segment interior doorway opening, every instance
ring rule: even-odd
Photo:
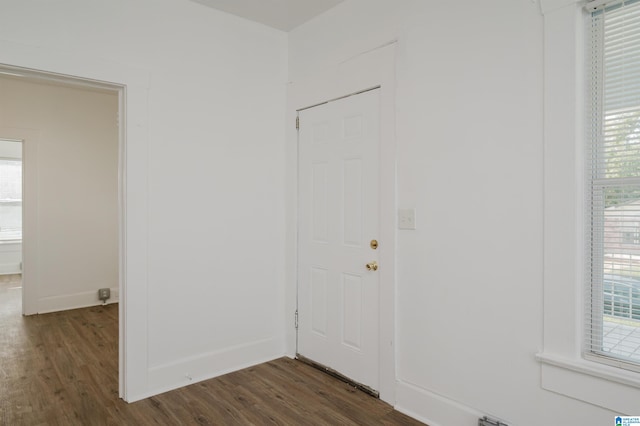
[[[0,124],[0,138],[21,142],[23,157],[24,208],[21,216],[24,228],[21,236],[20,285],[22,289],[22,314],[27,315],[99,305],[98,289],[107,287],[111,290],[111,302],[118,302],[119,366],[119,393],[122,398],[124,391],[124,320],[123,316],[124,294],[124,184],[125,145],[124,112],[125,86],[10,66],[0,65],[0,84],[3,95],[13,94],[18,101],[10,107],[0,101],[0,112],[5,119]],[[81,256],[83,252],[111,260],[109,268],[96,268],[93,274]],[[58,226],[70,207],[60,199],[70,200],[76,213],[67,226]],[[92,227],[112,229],[106,244],[105,237],[99,233],[90,235],[86,230]],[[67,124],[55,119],[43,124],[44,117],[58,112],[69,119]],[[25,118],[28,110],[41,121],[36,124]],[[92,108],[86,108],[80,103],[87,98],[93,98]],[[103,180],[86,179],[99,169]],[[109,141],[98,146],[96,140],[109,136]],[[75,276],[86,285],[70,284]],[[103,219],[108,216],[108,227]],[[109,208],[98,208],[107,204]]]
[[[5,139],[0,138],[0,275],[12,275],[21,274],[22,262],[22,142],[17,140]]]

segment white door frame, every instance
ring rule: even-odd
[[[285,319],[287,352],[288,356],[295,356],[297,335],[294,325],[294,316],[297,304],[297,229],[298,225],[297,208],[298,139],[295,124],[298,110],[375,87],[380,87],[380,243],[379,254],[380,272],[379,375],[379,390],[381,399],[394,406],[395,400],[396,375],[395,360],[395,289],[396,203],[396,152],[395,129],[395,41],[385,46],[355,57],[340,64],[335,69],[322,70],[308,79],[292,82],[289,87],[287,114],[288,119],[287,134],[287,255],[286,315]]]
[[[56,84],[62,84],[76,88],[97,88],[111,91],[118,94],[118,224],[118,259],[119,319],[118,323],[119,331],[119,394],[123,398],[125,381],[124,374],[125,370],[124,365],[125,342],[123,338],[125,328],[124,311],[125,283],[124,266],[125,262],[124,249],[126,217],[125,200],[124,196],[126,183],[124,169],[126,148],[124,110],[125,86],[119,84],[99,82],[88,79],[55,74],[50,72],[28,69],[12,66],[4,66],[0,63],[0,73],[14,73],[28,81]],[[38,266],[33,266],[37,260],[37,244],[31,236],[37,234],[37,208],[38,198],[25,192],[23,207],[23,219],[25,230],[22,243],[23,282],[22,315],[32,315],[38,313],[39,281],[37,275]],[[33,186],[37,185],[37,150],[39,135],[39,131],[28,129],[11,128],[5,130],[2,134],[21,141],[23,152],[23,165],[26,159],[27,167],[34,169],[28,178],[33,178]]]
[[[128,343],[132,340],[132,336],[127,334],[127,288],[126,284],[128,275],[126,258],[128,237],[127,232],[127,153],[128,149],[127,142],[126,112],[127,84],[111,83],[101,79],[86,77],[77,77],[66,73],[53,71],[47,67],[27,66],[24,56],[24,47],[18,47],[8,44],[7,52],[16,54],[21,60],[0,63],[0,72],[22,76],[28,81],[37,81],[68,85],[74,87],[91,87],[105,89],[118,93],[118,222],[119,242],[118,247],[119,329],[118,379],[119,387],[119,396],[127,401],[135,398],[128,398],[129,391],[128,380],[131,369],[126,368],[131,364],[140,365],[140,362],[127,362],[131,356],[127,356]],[[8,132],[2,132],[4,136],[22,140],[24,158],[29,162],[28,157],[35,157],[35,153],[39,132],[32,129],[21,129],[13,128]],[[37,297],[37,289],[27,283],[23,295],[23,314],[27,315],[37,313],[37,307],[35,301]],[[36,247],[31,247],[28,242],[23,241],[23,259],[35,256]],[[64,64],[72,67],[77,61],[73,59]],[[29,270],[24,278],[37,282],[37,277],[28,278]],[[123,81],[142,80],[136,77],[129,77]],[[39,53],[38,57],[43,60],[46,55]],[[38,226],[34,223],[30,226]],[[36,204],[33,208],[38,209]]]

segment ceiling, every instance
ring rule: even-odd
[[[253,21],[287,32],[308,21],[314,17],[330,9],[345,0],[192,0],[192,1]]]

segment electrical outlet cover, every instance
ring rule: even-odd
[[[405,230],[415,230],[416,228],[415,209],[398,209],[398,228]]]

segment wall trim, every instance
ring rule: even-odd
[[[373,49],[313,75],[290,83],[287,104],[287,133],[287,235],[286,249],[288,262],[287,272],[285,330],[286,334],[286,355],[295,356],[297,337],[292,319],[297,308],[297,209],[298,137],[295,125],[297,110],[374,87],[380,87],[380,236],[379,240],[387,243],[380,246],[379,261],[385,267],[380,269],[379,379],[380,399],[391,404],[395,404],[395,302],[396,274],[395,270],[396,214],[396,161],[395,116],[396,81],[395,75],[397,42],[393,41]]]
[[[38,303],[37,313],[40,314],[76,309],[102,305],[102,303],[98,298],[98,290],[96,287],[96,290],[71,294],[39,298]],[[119,287],[114,287],[109,289],[111,290],[111,297],[106,304],[119,303]]]
[[[589,362],[584,360],[577,361],[558,356],[547,354],[538,354],[537,358],[541,363],[541,387],[546,390],[597,406],[601,408],[613,411],[621,415],[635,415],[640,397],[640,390],[637,386],[638,382],[632,379],[637,373],[628,372],[630,377],[624,378],[620,372],[615,372],[616,368]]]
[[[568,6],[577,4],[583,1],[581,0],[540,0],[540,4],[541,12],[544,15],[548,13],[553,12],[558,9]]]
[[[246,344],[185,358],[170,363],[149,367],[148,391],[130,396],[127,402],[133,402],[179,388],[217,377],[279,358],[283,356],[284,338],[265,339]]]
[[[478,419],[488,414],[486,414],[448,398],[438,394],[403,381],[398,381],[396,392],[397,402],[394,408],[398,411],[432,426],[477,426]],[[489,417],[497,419],[494,415]]]

